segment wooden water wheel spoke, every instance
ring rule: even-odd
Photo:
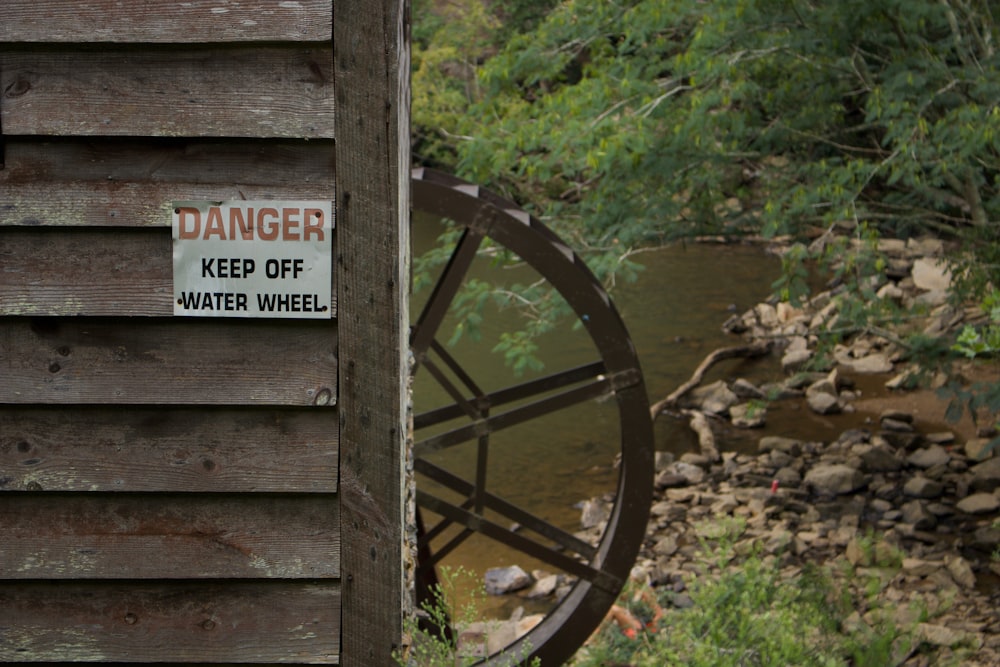
[[[585,385],[568,390],[511,410],[478,420],[471,424],[459,427],[416,443],[414,449],[416,456],[422,456],[434,451],[458,445],[489,433],[493,433],[577,404],[602,397],[608,393],[611,387],[610,379],[604,378],[595,380]]]
[[[418,320],[412,331],[410,345],[418,364],[422,361],[423,356],[430,345],[466,275],[484,238],[482,234],[468,227],[463,233]]]
[[[565,370],[489,393],[484,393],[475,388],[475,398],[466,398],[467,402],[477,401],[491,407],[499,407],[509,403],[530,398],[553,391],[557,389],[601,376],[606,372],[603,362],[597,361]],[[427,411],[415,416],[413,425],[417,429],[421,429],[459,417],[467,413],[457,400],[456,403]],[[455,364],[454,368],[460,368]]]
[[[601,570],[573,557],[506,528],[482,516],[417,489],[417,501],[419,505],[469,529],[505,543],[528,555],[569,574],[590,582],[602,590],[617,594],[624,582],[620,577],[612,573]]]
[[[484,507],[521,526],[521,528],[530,530],[554,542],[563,549],[572,552],[585,558],[592,558],[597,550],[588,543],[492,493],[484,493]],[[473,485],[462,478],[425,460],[419,459],[415,462],[415,471],[443,486],[464,496],[471,496],[474,492]],[[470,500],[460,506],[464,511],[473,506]],[[431,535],[437,527],[427,532],[428,539],[434,539]],[[445,523],[448,519],[443,519],[441,523]]]
[[[561,665],[602,620],[627,579],[643,539],[652,495],[653,459],[652,419],[635,349],[610,298],[579,257],[539,221],[507,199],[456,178],[425,168],[412,172],[413,209],[451,221],[461,229],[460,239],[410,333],[416,369],[423,368],[444,391],[444,404],[420,410],[414,419],[418,517],[418,581],[425,587],[436,579],[434,567],[474,535],[483,535],[576,579],[572,588],[530,633],[476,664],[497,667],[511,664],[511,655],[526,663],[536,657],[545,665]],[[516,256],[563,298],[582,324],[593,353],[571,366],[500,389],[481,389],[489,386],[437,340],[452,302],[461,292],[463,282],[478,274],[473,260],[487,242]],[[557,432],[540,438],[535,420],[550,418],[561,422],[582,413],[599,413],[601,421],[617,423],[617,478],[610,516],[592,545],[542,517],[520,500],[532,484],[545,485],[546,480],[529,474],[513,488],[506,488],[489,474],[490,448],[522,446],[536,438],[549,457],[566,449]],[[577,468],[578,453],[566,450],[565,469]],[[440,519],[424,531],[423,517],[431,513]],[[450,469],[452,465],[467,470],[462,475]],[[516,531],[500,523],[519,523]]]

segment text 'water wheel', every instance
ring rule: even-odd
[[[632,341],[607,294],[585,265],[556,235],[509,200],[454,177],[428,169],[416,169],[411,179],[414,210],[450,220],[461,229],[459,240],[411,330],[411,344],[418,375],[430,374],[448,397],[445,404],[414,415],[418,514],[426,521],[431,514],[439,519],[421,531],[417,581],[432,581],[440,558],[469,536],[478,533],[516,550],[577,581],[569,593],[524,637],[478,664],[509,665],[512,658],[538,657],[545,667],[560,664],[575,652],[603,618],[625,584],[646,531],[653,479],[653,431],[646,391]],[[544,375],[495,390],[483,390],[486,378],[473,378],[439,339],[449,308],[467,279],[470,267],[486,239],[518,256],[565,298],[588,333],[593,358],[555,372],[547,367]],[[613,508],[596,547],[509,500],[503,488],[489,482],[490,439],[497,434],[554,413],[604,400],[617,414],[616,453],[620,453]],[[455,447],[469,448],[474,471],[463,476],[434,461],[434,453]],[[560,448],[559,433],[553,433],[536,446]],[[442,547],[430,546],[447,528],[456,534]],[[549,483],[528,473],[523,485]]]

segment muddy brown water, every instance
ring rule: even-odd
[[[757,245],[687,244],[637,255],[644,267],[635,282],[617,285],[611,294],[637,350],[651,402],[663,397],[687,380],[701,361],[716,348],[741,343],[741,339],[722,331],[721,324],[734,312],[741,313],[766,297],[779,273],[779,261]],[[619,446],[617,414],[613,400],[580,405],[491,436],[487,489],[569,531],[579,530],[579,501],[613,491],[618,475],[610,464]],[[761,435],[771,434],[823,441],[835,439],[844,429],[871,424],[878,413],[862,411],[828,418],[811,413],[803,404],[793,401],[769,407],[766,428],[749,431],[728,430],[720,443],[721,450],[754,451]],[[491,351],[501,334],[517,325],[517,315],[509,311],[486,308],[478,341],[467,335],[448,348],[486,392],[521,382],[539,374],[514,375],[500,354]],[[528,570],[546,566],[480,535],[473,535],[441,561],[451,571],[460,567],[471,573],[459,587],[462,591],[480,579],[487,568],[517,564]],[[586,332],[567,324],[539,341],[539,354],[549,372],[596,359]],[[730,360],[713,368],[704,382],[742,377],[758,383],[782,378],[776,358],[759,361]],[[697,449],[695,437],[683,422],[663,416],[656,421],[655,449],[679,454]],[[434,453],[430,460],[468,479],[474,479],[475,447],[469,444]],[[418,374],[413,386],[416,413],[450,401],[426,371]],[[500,275],[507,283],[534,281],[537,276],[530,268],[499,269],[488,260],[478,260],[469,275],[474,279]],[[429,248],[441,229],[437,221],[417,219],[414,228],[414,253]],[[878,395],[885,379],[855,379],[864,396]],[[523,600],[494,600],[484,603],[503,615]],[[413,296],[412,317],[416,317],[429,289]],[[431,546],[439,550],[456,532],[450,531]],[[417,478],[421,487],[454,498]]]

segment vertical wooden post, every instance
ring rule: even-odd
[[[406,0],[337,0],[334,5],[334,32],[337,242],[336,268],[338,291],[341,449],[343,622],[342,627],[342,665],[384,666],[392,664],[392,653],[400,644],[405,591],[403,567],[404,475],[409,263],[409,72],[408,15]]]

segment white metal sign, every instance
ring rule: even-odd
[[[333,221],[331,201],[240,201],[218,202],[175,201],[172,214],[173,255],[174,316],[332,319],[332,247]]]

